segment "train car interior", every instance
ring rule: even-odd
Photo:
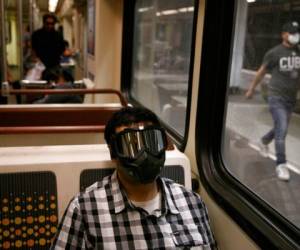
[[[273,127],[272,111],[269,107],[273,89],[274,73],[267,68],[249,99],[249,91],[259,69],[265,65],[270,49],[280,44],[286,30],[285,22],[297,26],[300,21],[300,0],[238,0],[234,1],[196,0],[0,0],[0,215],[0,249],[49,249],[64,213],[71,199],[78,193],[112,173],[116,167],[104,138],[106,124],[116,111],[129,106],[147,108],[156,114],[167,133],[166,162],[160,175],[169,178],[200,195],[207,207],[211,226],[217,245],[216,249],[225,250],[286,249],[300,249],[300,115],[299,89],[293,89],[295,102],[287,121],[289,125],[284,140],[285,160],[284,165],[289,177],[284,179],[278,175],[278,141],[273,128],[273,136],[267,152],[262,152],[260,138]],[[33,33],[46,24],[43,15],[53,13],[58,18],[53,27],[64,41],[64,49],[59,58],[59,68],[52,71],[56,78],[48,77],[48,66],[38,57],[34,47]],[[297,80],[300,75],[300,45],[298,40],[292,47],[291,57],[279,60],[284,72],[280,72],[286,77],[289,67],[294,69],[292,78]],[[62,97],[76,97],[80,101],[72,101]],[[61,71],[66,75],[61,86]]]

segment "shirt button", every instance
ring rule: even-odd
[[[173,233],[174,236],[179,236],[180,234],[180,232],[178,231],[174,232]]]

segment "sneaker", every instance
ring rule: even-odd
[[[287,164],[280,164],[276,167],[276,171],[277,177],[281,180],[288,181],[290,178],[290,174],[288,169],[286,165]]]
[[[262,141],[259,141],[258,145],[259,149],[259,153],[264,157],[267,158],[269,155],[269,146],[267,145],[262,143]]]

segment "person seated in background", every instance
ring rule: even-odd
[[[43,71],[42,75],[42,79],[45,79],[53,88],[58,89],[73,89],[74,87],[74,80],[72,76],[69,72],[64,69],[60,67],[58,67],[54,69],[47,69]],[[38,100],[34,102],[35,104],[56,103],[82,103],[83,101],[83,96],[79,95],[69,94],[50,94],[52,95],[47,95],[41,99]]]
[[[115,113],[107,123],[104,134],[112,159],[117,167],[113,174],[87,188],[85,192],[77,194],[69,204],[60,223],[56,236],[50,249],[140,249],[216,249],[216,244],[211,230],[206,206],[198,194],[191,191],[167,178],[160,177],[160,173],[164,165],[167,146],[167,136],[158,119],[154,113],[144,108],[126,107]]]
[[[64,42],[65,48],[63,53],[61,57],[61,61],[59,62],[63,63],[67,63],[71,61],[70,60],[72,57],[74,53],[72,49],[70,48],[69,43],[67,40],[64,40]]]
[[[73,76],[74,76],[74,74],[75,60],[73,59],[74,53],[73,49],[70,48],[69,43],[67,40],[64,40],[64,42],[65,48],[60,60],[60,65],[66,70]]]

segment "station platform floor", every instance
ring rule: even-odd
[[[259,151],[258,144],[261,137],[273,127],[273,122],[268,108],[268,104],[264,101],[258,92],[252,99],[246,99],[242,94],[229,96],[227,111],[226,127],[233,131],[237,134],[249,141],[249,146]],[[289,168],[296,173],[300,174],[300,115],[296,113],[293,113],[290,122],[286,139],[286,156]],[[269,146],[270,151],[269,158],[275,160],[274,141]]]
[[[298,227],[300,228],[300,137],[300,115],[293,113],[286,141],[286,149],[288,165],[290,169],[291,177],[289,181],[282,181],[277,178],[275,171],[275,165],[274,143],[270,144],[270,155],[266,158],[260,155],[258,146],[258,142],[261,136],[271,128],[273,124],[271,116],[269,112],[267,103],[257,94],[252,100],[247,100],[241,95],[230,95],[228,102],[226,124],[226,131],[224,141],[224,148],[223,153],[225,165],[230,166],[229,172],[253,192],[266,202],[278,212]]]

